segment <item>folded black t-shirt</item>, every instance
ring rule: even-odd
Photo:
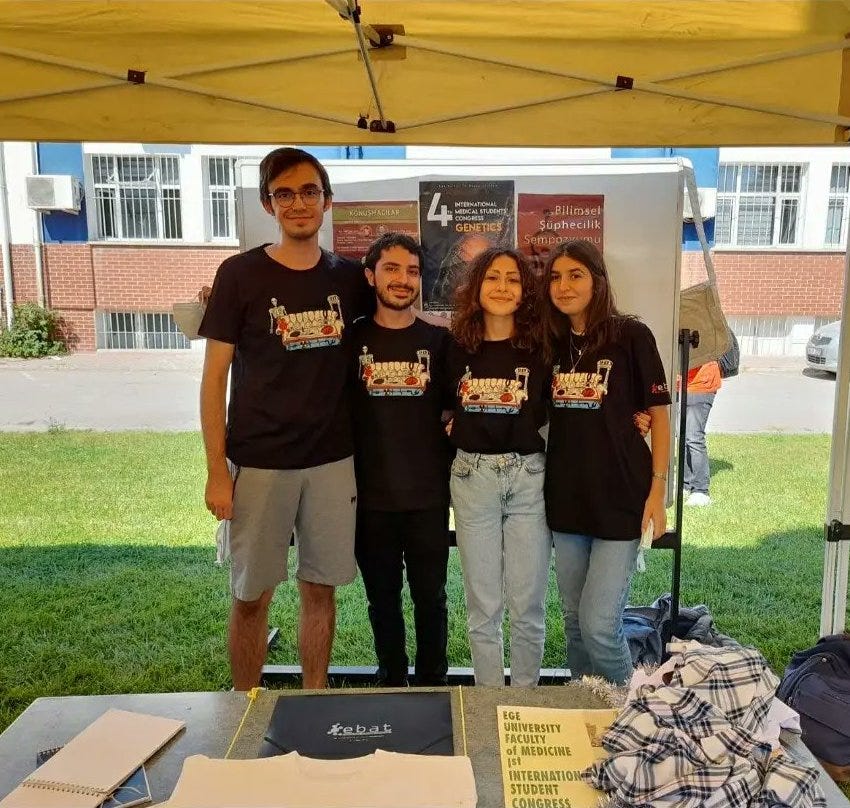
[[[639,538],[644,506],[651,486],[652,461],[650,448],[633,425],[633,414],[652,406],[670,404],[669,388],[653,334],[646,325],[635,319],[622,318],[619,322],[619,333],[614,341],[592,352],[584,352],[584,337],[569,336],[561,346],[551,379],[551,404],[545,485],[545,499],[549,526],[556,531],[583,534],[605,539],[632,540]]]
[[[457,448],[470,452],[488,454],[510,453],[529,454],[545,451],[545,443],[539,432],[546,418],[544,393],[549,382],[548,367],[533,352],[514,347],[510,340],[484,341],[476,353],[470,354],[453,339],[448,350],[446,397],[455,409],[450,441]]]
[[[417,319],[410,327],[395,329],[380,326],[371,318],[363,318],[354,324],[351,333],[352,360],[355,457],[359,506],[380,511],[405,511],[448,507],[448,468],[450,447],[441,421],[443,379],[445,371],[445,352],[449,336],[447,329]]]
[[[234,345],[226,444],[227,456],[238,466],[277,469],[303,469],[339,460],[353,453],[347,386],[349,351],[343,344],[345,332],[357,317],[373,311],[374,297],[360,265],[324,251],[315,268],[295,271],[272,259],[261,246],[225,260],[218,270],[199,334]]]

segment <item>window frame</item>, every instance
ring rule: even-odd
[[[182,178],[180,154],[132,154],[96,152],[87,154],[87,163],[93,194],[92,219],[94,237],[91,241],[104,242],[156,242],[173,243],[183,241],[184,228]],[[128,166],[141,165],[150,160],[151,170],[144,178],[127,180],[121,178],[124,160]],[[143,234],[139,235],[128,225],[136,211],[146,222]],[[152,195],[138,194],[153,191]],[[149,215],[152,210],[153,220]]]
[[[715,246],[720,249],[768,250],[787,250],[798,249],[802,246],[808,173],[809,164],[805,162],[778,162],[731,161],[719,163],[718,178],[715,221]],[[770,243],[741,242],[741,203],[749,199],[755,200],[770,198],[773,206]],[[776,168],[776,175],[770,190],[741,191],[742,179],[746,169],[763,169],[768,170]],[[793,240],[782,242],[783,211],[791,201],[796,205]],[[720,231],[721,211],[725,204],[730,206],[729,215],[729,239],[721,241],[718,235]],[[798,191],[783,190],[786,173],[788,169],[799,169]],[[723,190],[724,173],[734,169],[734,190]]]

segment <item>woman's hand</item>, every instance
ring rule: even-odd
[[[210,286],[204,285],[199,291],[197,295],[198,302],[205,305],[208,301],[212,290]]]
[[[452,431],[453,422],[453,418],[452,418],[444,424],[444,428],[447,435],[448,436],[450,436]]]
[[[649,433],[651,426],[651,417],[649,411],[638,411],[633,414],[633,422],[641,437],[645,437]]]
[[[666,481],[653,477],[650,493],[645,503],[641,525],[641,535],[645,532],[650,519],[653,521],[653,541],[661,537],[666,531],[666,511],[665,507],[666,491]]]

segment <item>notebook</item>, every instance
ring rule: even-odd
[[[177,734],[186,725],[181,721],[120,710],[110,709],[72,739],[58,752],[48,759],[0,803],[0,808],[97,808],[142,764]]]
[[[100,808],[128,808],[145,804],[152,801],[149,784],[144,766],[140,766],[120,785],[116,789],[110,797],[101,804]],[[40,751],[36,758],[36,765],[39,766],[58,752],[63,747],[57,747]]]

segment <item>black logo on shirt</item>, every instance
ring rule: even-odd
[[[361,377],[370,396],[388,397],[421,396],[424,392],[430,379],[430,352],[425,349],[417,350],[417,362],[393,361],[375,362],[373,354],[369,353],[367,346],[363,346],[359,360],[362,368]]]
[[[271,299],[272,306],[269,310],[271,325],[269,332],[280,336],[285,350],[296,350],[322,347],[340,344],[344,324],[340,302],[340,298],[336,295],[327,296],[328,309],[288,313],[284,305],[279,305],[276,298]]]
[[[487,378],[473,378],[470,370],[467,365],[465,374],[461,377],[458,388],[458,395],[461,399],[461,405],[465,411],[495,414],[518,414],[523,402],[529,398],[527,390],[530,371],[527,367],[519,367],[515,369],[515,379]]]

